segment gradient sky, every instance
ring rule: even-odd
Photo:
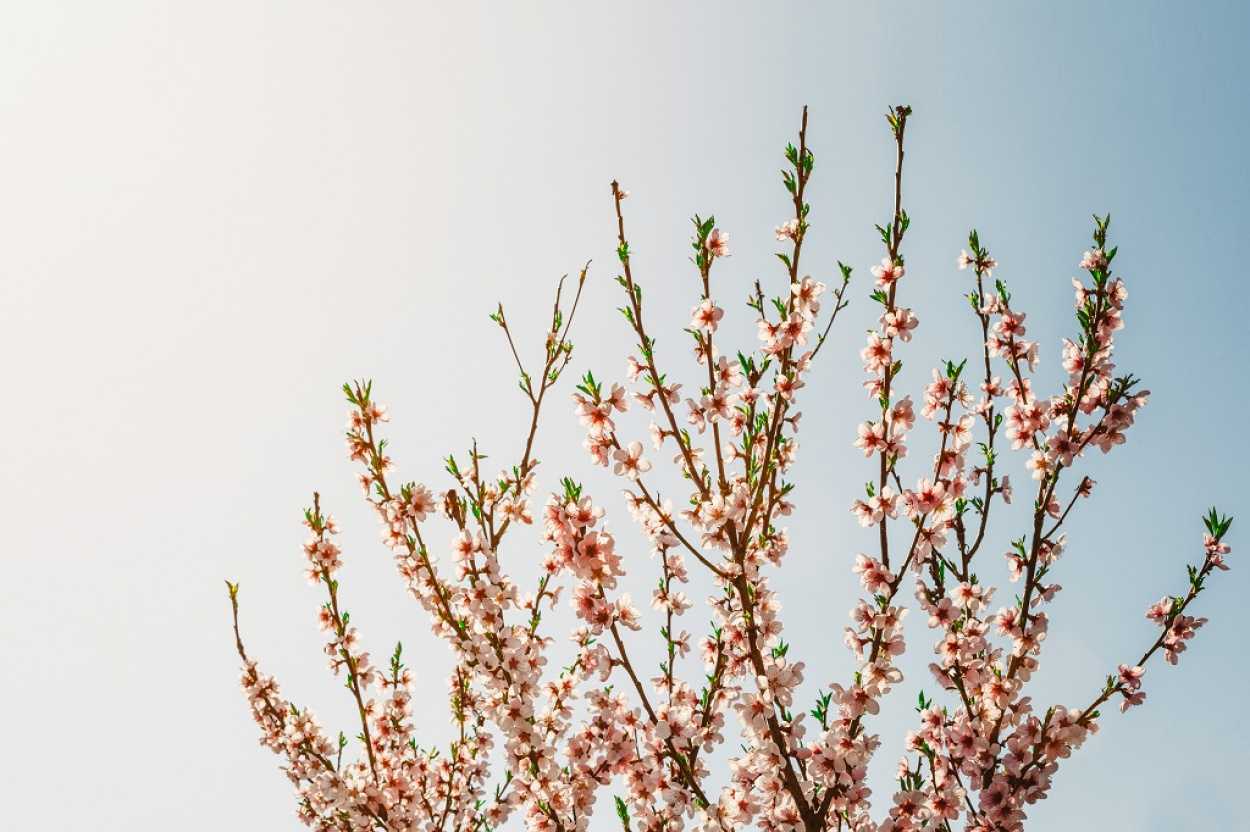
[[[476,439],[500,463],[516,452],[523,414],[503,343],[486,315],[502,299],[532,355],[556,279],[593,259],[573,369],[618,377],[631,343],[616,313],[611,179],[634,192],[626,205],[637,275],[672,364],[698,288],[687,258],[691,215],[712,213],[734,240],[714,279],[744,341],[754,330],[740,299],[753,279],[780,281],[771,230],[788,208],[777,173],[806,103],[817,164],[805,270],[831,283],[839,259],[857,268],[853,300],[806,392],[792,552],[779,578],[792,653],[808,663],[808,698],[852,669],[840,635],[857,589],[849,566],[873,542],[846,510],[871,472],[851,441],[870,408],[859,387],[861,331],[873,325],[866,270],[882,256],[872,226],[890,213],[892,149],[883,114],[888,104],[912,104],[904,203],[913,217],[905,291],[922,322],[899,386],[917,394],[934,360],[974,353],[978,342],[955,258],[975,225],[1043,347],[1042,379],[1058,379],[1059,338],[1073,330],[1071,279],[1097,212],[1108,212],[1130,296],[1117,361],[1155,393],[1123,449],[1087,461],[1099,488],[1073,521],[1034,701],[1084,705],[1117,663],[1136,658],[1157,632],[1142,616],[1147,605],[1184,587],[1184,562],[1199,555],[1200,514],[1213,503],[1238,516],[1231,565],[1197,604],[1210,621],[1176,669],[1156,661],[1145,676],[1146,707],[1103,716],[1102,731],[1060,769],[1051,799],[1031,809],[1031,830],[1248,829],[1239,771],[1246,741],[1246,491],[1246,284],[1240,259],[1247,217],[1246,6],[1236,3],[633,4],[511,4],[506,10],[414,3],[214,2],[0,3],[0,436],[0,581],[9,642],[0,710],[0,828],[295,831],[294,802],[276,757],[259,747],[238,681],[223,578],[242,582],[243,633],[254,656],[330,726],[350,728],[348,701],[324,668],[315,618],[320,596],[302,580],[300,513],[315,488],[347,528],[343,597],[376,656],[402,637],[418,669],[423,738],[447,733],[441,673],[449,661],[394,575],[342,449],[342,381],[368,376],[394,417],[389,429],[402,477],[442,486],[440,457]],[[882,805],[930,654],[931,635],[912,617],[905,680],[882,713],[874,779]],[[572,411],[559,396],[539,440],[545,485],[571,472],[619,513],[614,484],[587,466]],[[651,584],[653,566],[625,518],[617,521],[638,596]],[[1003,549],[1025,520],[1018,513],[996,530]],[[533,550],[513,549],[520,572],[532,568]]]

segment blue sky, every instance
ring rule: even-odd
[[[756,278],[779,280],[771,231],[787,208],[776,172],[806,103],[817,161],[807,270],[830,283],[837,259],[856,267],[853,302],[807,392],[792,556],[778,579],[793,647],[822,685],[850,668],[840,634],[856,588],[849,566],[870,541],[845,510],[869,473],[851,443],[869,408],[858,387],[860,332],[871,325],[866,270],[881,257],[872,226],[889,216],[892,149],[883,114],[888,104],[912,104],[905,188],[909,298],[922,321],[903,383],[917,393],[931,363],[977,350],[956,256],[975,225],[1043,347],[1042,377],[1058,378],[1059,339],[1073,328],[1070,285],[1096,213],[1109,213],[1130,295],[1117,361],[1154,392],[1123,449],[1088,461],[1099,490],[1073,522],[1035,699],[1077,705],[1156,635],[1143,610],[1181,585],[1200,538],[1199,514],[1214,503],[1245,520],[1246,288],[1241,262],[1250,168],[1244,161],[1247,11],[1238,3],[741,4],[529,5],[486,11],[414,3],[50,3],[0,8],[0,362],[8,392],[0,409],[0,551],[13,644],[1,717],[6,828],[297,829],[277,759],[258,747],[236,679],[223,577],[243,582],[244,630],[254,654],[329,722],[348,725],[348,704],[322,666],[314,593],[301,578],[299,514],[316,488],[347,527],[347,598],[376,654],[401,635],[430,665],[419,681],[430,736],[443,732],[441,647],[423,635],[423,613],[403,597],[341,451],[342,381],[369,375],[392,412],[395,455],[410,477],[437,484],[441,456],[476,439],[504,455],[523,431],[504,346],[486,316],[500,299],[536,345],[554,280],[593,259],[574,369],[619,376],[631,341],[616,317],[611,179],[629,188],[630,235],[655,325],[675,341],[698,292],[687,258],[691,216],[713,214],[734,239],[717,278],[744,339],[754,328],[736,300]],[[1033,809],[1031,830],[1244,828],[1235,778],[1248,732],[1240,716],[1249,620],[1241,529],[1234,526],[1232,571],[1213,581],[1197,612],[1212,619],[1176,668],[1156,663],[1145,676],[1146,707],[1104,717],[1102,732],[1060,770],[1051,799]],[[881,716],[877,781],[882,787],[899,754],[931,638],[911,620],[913,672]],[[574,416],[558,401],[539,440],[547,482],[588,473]],[[636,580],[647,587],[652,565],[639,545]]]

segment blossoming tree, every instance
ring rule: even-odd
[[[958,264],[971,272],[968,299],[984,345],[975,360],[938,366],[917,401],[896,391],[903,351],[919,322],[906,300],[905,238],[911,221],[902,205],[904,138],[911,109],[896,106],[887,115],[897,150],[892,218],[878,229],[885,250],[869,295],[881,314],[862,351],[870,410],[854,441],[873,472],[864,494],[849,507],[862,526],[874,528],[875,550],[854,559],[863,592],[844,635],[859,670],[815,693],[801,690],[808,671],[790,656],[769,575],[786,558],[801,392],[852,285],[845,265],[833,290],[800,270],[810,211],[805,194],[814,166],[804,121],[782,176],[794,213],[775,229],[785,276],[778,295],[756,282],[747,302],[758,322],[758,343],[743,351],[721,344],[722,308],[710,277],[731,238],[710,219],[695,218],[694,248],[700,294],[689,325],[700,389],[683,397],[645,321],[642,289],[634,276],[622,208],[628,193],[613,182],[625,320],[637,342],[621,384],[586,373],[573,396],[592,463],[612,469],[659,572],[653,598],[663,659],[658,677],[644,678],[625,633],[643,628],[644,616],[617,580],[642,560],[604,526],[605,508],[576,481],[565,477],[537,510],[534,442],[544,405],[572,359],[569,334],[587,271],[569,294],[558,292],[537,372],[526,370],[502,307],[492,316],[507,336],[529,410],[527,439],[515,464],[491,476],[475,446],[465,461],[446,460],[452,483],[443,491],[397,478],[380,431],[389,416],[366,381],[344,386],[351,407],[346,446],[401,577],[455,657],[448,688],[455,739],[443,750],[418,744],[413,721],[412,676],[398,647],[387,663],[375,664],[340,601],[338,525],[316,497],[306,513],[308,578],[327,593],[319,616],[333,673],[343,676],[359,716],[359,752],[344,760],[347,738],[329,736],[312,711],[288,701],[238,639],[237,585],[229,585],[244,687],[264,744],[284,759],[303,823],[317,830],[489,830],[509,822],[535,831],[606,828],[599,794],[612,793],[620,825],[638,830],[952,830],[1021,830],[1030,804],[1047,796],[1059,765],[1095,731],[1104,704],[1141,705],[1144,669],[1160,650],[1173,665],[1204,620],[1188,613],[1214,569],[1224,569],[1230,519],[1209,513],[1201,560],[1189,567],[1188,589],[1147,609],[1161,632],[1078,707],[1037,707],[1024,691],[1038,666],[1068,520],[1094,483],[1077,471],[1083,455],[1120,446],[1147,394],[1133,375],[1116,375],[1111,353],[1127,295],[1108,243],[1109,218],[1095,218],[1093,245],[1078,264],[1087,277],[1074,280],[1077,328],[1061,352],[1067,381],[1050,394],[1034,388],[1039,350],[975,230]],[[892,800],[874,809],[865,776],[881,741],[871,727],[881,699],[900,685],[908,595],[932,633],[936,698],[920,695],[917,724],[906,736]],[[989,517],[1007,511],[1015,493],[1025,529],[1004,554],[1018,598],[1002,605],[976,570],[987,550]],[[505,537],[534,523],[536,510],[546,551],[536,585],[519,586],[502,558]],[[565,589],[577,620],[573,663],[555,672],[545,665],[554,636],[543,627]],[[711,628],[697,636],[681,626],[693,604],[682,589],[695,571],[711,580]],[[658,496],[651,469],[669,459],[689,485],[688,499],[678,506]],[[917,414],[936,429],[939,449],[932,461],[907,457]],[[616,418],[633,406],[652,414],[649,449],[617,427]],[[1025,453],[1032,479],[1023,502],[1002,468],[1007,451]],[[725,744],[742,747],[725,770],[709,758]],[[451,544],[436,536],[437,524],[451,524]]]

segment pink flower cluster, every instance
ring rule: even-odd
[[[397,646],[386,669],[374,664],[338,594],[343,561],[336,522],[315,503],[306,513],[308,578],[327,593],[318,617],[331,670],[351,694],[360,720],[358,753],[344,761],[347,738],[330,739],[312,711],[290,703],[238,640],[243,686],[264,745],[283,758],[303,823],[318,830],[493,830],[511,819],[536,832],[602,829],[600,795],[611,791],[617,818],[627,828],[655,832],[761,829],[770,832],[928,832],[962,826],[974,832],[1020,832],[1031,805],[1048,796],[1061,763],[1098,730],[1099,707],[1118,694],[1121,711],[1142,703],[1145,666],[1159,649],[1173,665],[1205,621],[1186,612],[1214,571],[1227,569],[1229,518],[1210,512],[1201,565],[1190,567],[1188,593],[1164,598],[1146,613],[1162,631],[1139,659],[1121,665],[1086,707],[1041,706],[1026,694],[1051,626],[1046,607],[1061,589],[1054,576],[1069,545],[1063,524],[1094,481],[1064,477],[1092,445],[1105,453],[1122,443],[1147,395],[1132,376],[1116,376],[1111,353],[1127,295],[1106,245],[1108,220],[1100,219],[1081,264],[1091,285],[1075,280],[1078,333],[1063,343],[1064,384],[1049,398],[1036,393],[1039,352],[1001,279],[988,284],[997,265],[973,231],[957,263],[976,277],[969,298],[982,333],[979,360],[942,363],[914,399],[895,391],[904,373],[900,354],[918,331],[917,315],[899,302],[911,280],[901,249],[911,221],[901,206],[902,144],[910,108],[897,107],[887,115],[898,149],[893,216],[879,231],[887,253],[872,270],[876,323],[860,353],[873,410],[853,441],[869,461],[872,479],[850,508],[867,538],[851,568],[863,590],[843,636],[856,670],[818,689],[809,711],[808,665],[791,656],[772,575],[789,553],[800,399],[851,281],[848,267],[833,292],[798,268],[809,226],[805,191],[814,166],[804,124],[783,176],[795,213],[774,229],[786,278],[771,298],[758,282],[748,300],[759,335],[755,350],[721,352],[726,310],[715,298],[712,267],[728,256],[728,233],[696,216],[693,244],[701,289],[686,331],[694,343],[688,388],[663,371],[633,271],[620,203],[628,194],[613,182],[625,319],[638,342],[621,384],[583,375],[572,400],[592,462],[620,478],[624,503],[659,572],[647,610],[620,587],[627,568],[637,562],[638,539],[607,529],[608,508],[567,477],[538,510],[544,554],[534,586],[520,586],[500,558],[510,532],[533,525],[538,480],[533,448],[541,407],[573,354],[568,335],[586,273],[571,304],[558,292],[539,372],[526,372],[501,306],[492,318],[507,335],[531,411],[528,437],[516,463],[490,476],[475,445],[466,459],[447,458],[448,489],[397,483],[380,427],[389,418],[366,382],[348,386],[347,451],[401,578],[455,658],[447,684],[455,739],[443,750],[418,745],[411,702],[414,679]],[[935,635],[930,673],[942,702],[919,695],[918,724],[905,738],[891,798],[875,811],[866,776],[882,741],[870,729],[884,698],[903,684],[904,625],[913,609]],[[1012,503],[1006,447],[1027,455],[1035,494],[1023,533],[1004,552],[1015,598],[1004,603],[978,571],[991,513]],[[553,669],[545,617],[564,596],[574,618],[571,665]],[[677,504],[660,496],[653,467],[670,459],[690,491]],[[917,426],[933,425],[938,451],[909,472],[908,449]],[[662,657],[657,671],[643,673],[638,638],[658,628]],[[699,582],[708,586],[709,629],[685,623]],[[650,416],[648,451],[630,421],[634,404]],[[727,775],[713,773],[713,754],[731,742]],[[237,585],[230,588],[238,635]]]

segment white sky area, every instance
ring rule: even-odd
[[[1141,3],[639,4],[628,12],[604,5],[214,2],[0,3],[0,602],[10,642],[0,674],[0,829],[296,831],[291,788],[258,736],[240,689],[224,579],[239,582],[246,645],[296,703],[312,706],[331,730],[354,733],[349,697],[326,670],[315,619],[323,591],[304,582],[300,518],[315,489],[346,528],[342,599],[377,659],[401,639],[418,676],[420,738],[439,742],[449,734],[442,677],[451,661],[393,571],[343,449],[343,381],[368,376],[393,415],[387,429],[401,478],[447,487],[440,459],[477,441],[493,467],[517,458],[527,415],[504,340],[487,315],[502,300],[524,356],[536,357],[557,278],[594,261],[573,336],[578,353],[539,435],[541,498],[565,474],[583,480],[614,518],[635,597],[648,598],[658,570],[622,508],[617,481],[590,467],[569,398],[575,373],[620,380],[633,343],[620,317],[611,179],[633,191],[625,205],[635,268],[662,361],[695,384],[685,327],[698,294],[689,217],[714,213],[734,252],[713,273],[729,336],[753,347],[753,315],[742,302],[752,281],[783,287],[772,228],[790,215],[778,172],[807,103],[816,162],[803,271],[832,284],[838,259],[855,267],[851,301],[803,392],[792,553],[776,579],[793,656],[808,663],[804,702],[854,670],[841,636],[859,588],[850,566],[875,540],[847,511],[873,472],[853,443],[857,422],[871,417],[858,351],[874,319],[868,270],[883,254],[872,225],[889,218],[893,156],[886,106],[911,104],[903,203],[912,216],[903,296],[922,321],[897,387],[917,398],[937,360],[977,354],[979,333],[955,259],[976,226],[1042,347],[1041,385],[1061,384],[1060,338],[1074,332],[1071,283],[1097,213],[1107,213],[1130,295],[1116,360],[1154,393],[1122,449],[1081,463],[1099,485],[1073,516],[1033,702],[1084,706],[1119,662],[1134,661],[1156,636],[1145,607],[1185,588],[1185,564],[1200,556],[1201,514],[1214,503],[1234,515],[1232,571],[1215,576],[1195,612],[1211,619],[1175,668],[1156,659],[1145,676],[1146,705],[1125,715],[1106,707],[1101,732],[1059,770],[1051,798],[1030,810],[1032,830],[1244,829],[1247,548],[1245,270],[1247,15],[1237,3]],[[871,780],[883,811],[919,690],[936,689],[926,669],[935,637],[913,613],[901,682],[872,726],[883,737]],[[996,518],[981,566],[988,581],[1003,580],[1002,550],[1027,527],[1028,499]],[[541,550],[537,530],[513,534],[503,561],[531,576]],[[907,478],[920,476],[933,426],[922,422]],[[657,619],[631,643],[654,668]],[[606,796],[593,828],[618,828]],[[696,607],[686,624],[699,635],[708,617]],[[1007,464],[1026,494],[1022,455]],[[646,419],[623,422],[645,442]]]

